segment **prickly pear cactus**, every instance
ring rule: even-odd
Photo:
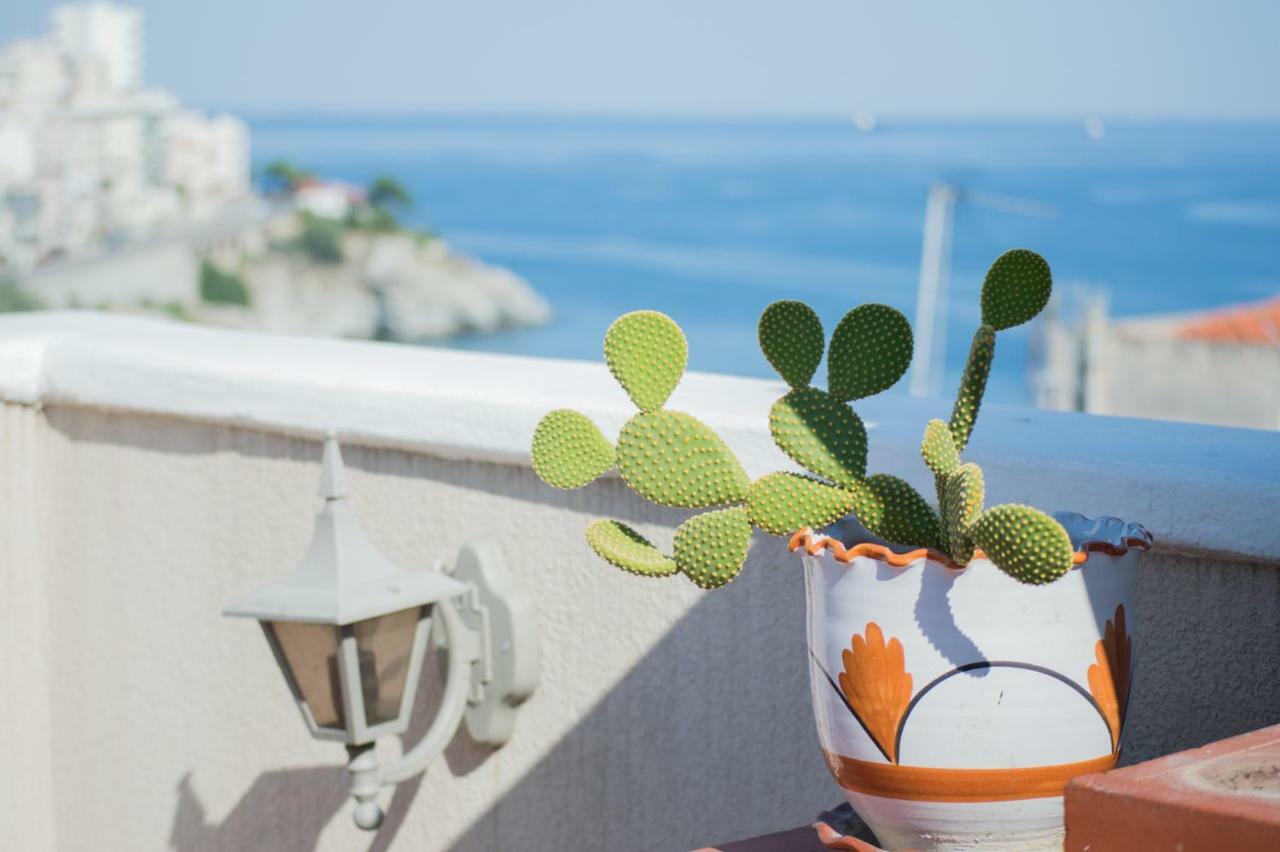
[[[880,538],[891,543],[936,549],[942,548],[938,516],[921,495],[905,481],[887,474],[877,474],[867,478],[854,489],[854,513],[865,528]]]
[[[661,505],[688,508],[700,508],[739,502],[745,499],[749,482],[747,475],[730,449],[709,427],[690,415],[677,411],[658,410],[640,413],[627,422],[620,433],[617,450],[617,462],[620,473],[627,484],[643,497]]]
[[[975,333],[966,365],[957,394],[950,421],[950,427],[956,448],[962,451],[967,445],[975,423],[984,393],[995,351],[995,329],[988,325],[982,325]]]
[[[970,531],[976,543],[1001,570],[1023,583],[1036,584],[1047,583],[1065,574],[1073,565],[1074,551],[1068,534],[1055,519],[1032,507],[1015,504],[1005,504],[985,511],[971,527]]]
[[[674,553],[676,566],[695,584],[704,589],[720,588],[736,577],[746,558],[752,532],[747,510],[740,506],[696,515],[688,519],[677,528],[674,538]]]
[[[615,461],[614,448],[596,425],[584,415],[568,409],[559,409],[546,414],[536,427],[532,445],[532,464],[537,475],[550,485],[564,489],[579,488],[593,481],[612,467]]]
[[[973,558],[974,544],[970,531],[971,526],[982,512],[985,490],[982,470],[972,462],[960,465],[945,476],[941,509],[946,528],[946,535],[952,558],[960,564],[966,564]]]
[[[1015,327],[1031,320],[1047,305],[1052,290],[1052,279],[1049,265],[1038,253],[1024,249],[1014,249],[1003,254],[991,266],[984,281],[981,294],[982,323],[998,331]]]
[[[948,425],[945,421],[936,418],[929,421],[922,443],[921,452],[926,464],[936,475],[945,476],[960,466],[960,457]]]
[[[804,527],[823,527],[843,517],[853,508],[853,494],[849,491],[803,475],[789,472],[776,472],[765,476],[752,483],[748,497],[748,505],[751,522],[766,532],[776,535],[788,535]]]
[[[927,425],[921,447],[922,458],[936,476],[944,542],[951,557],[961,565],[971,560],[978,548],[1004,572],[1024,583],[1043,583],[1058,578],[1072,566],[1074,555],[1068,534],[1055,519],[1031,507],[1011,503],[983,510],[984,484],[981,470],[974,463],[962,463],[960,455],[967,446],[978,415],[994,355],[997,332],[1023,324],[1040,312],[1049,300],[1052,284],[1049,266],[1040,255],[1022,248],[1002,254],[988,271],[981,294],[982,324],[975,334],[949,423],[934,419]]]
[[[677,572],[677,564],[673,559],[664,555],[652,544],[630,527],[617,521],[602,519],[592,523],[587,527],[586,538],[592,549],[606,561],[628,572],[646,576],[668,576]]]
[[[770,430],[776,446],[818,479],[803,477],[788,479],[778,473],[755,484],[749,499],[753,522],[770,533],[784,534],[805,527],[821,527],[853,510],[863,525],[880,537],[902,545],[938,547],[938,517],[925,501],[906,481],[882,475],[866,477],[867,435],[863,422],[848,404],[849,400],[865,397],[890,387],[901,377],[912,359],[912,338],[909,323],[899,311],[885,305],[867,304],[850,310],[836,327],[828,353],[828,391],[801,385],[811,378],[822,355],[821,326],[812,310],[798,302],[779,302],[766,309],[760,321],[760,344],[766,356],[793,389],[770,409]],[[778,496],[784,487],[820,497],[821,504],[813,508],[794,494],[794,504]],[[804,337],[803,357],[783,344],[784,336]],[[775,507],[765,508],[764,494],[775,498]]]
[[[616,320],[606,332],[604,347],[605,360],[614,376],[639,409],[645,412],[655,411],[664,405],[683,375],[687,360],[687,341],[679,326],[666,315],[653,311],[637,311],[625,315]]]
[[[762,313],[758,327],[759,342],[766,358],[783,379],[793,388],[804,388],[809,384],[821,360],[824,347],[824,331],[817,314],[807,305],[801,302],[788,300],[773,303]]]
[[[758,328],[762,352],[791,389],[770,409],[770,430],[777,447],[814,476],[778,471],[751,482],[732,451],[707,425],[688,414],[662,408],[683,376],[688,354],[684,334],[669,317],[649,310],[622,315],[605,334],[605,358],[613,375],[640,410],[622,428],[615,448],[586,416],[564,408],[551,412],[539,423],[533,437],[533,464],[538,476],[558,488],[581,488],[616,465],[623,480],[640,495],[663,506],[708,510],[687,519],[677,528],[670,557],[625,524],[610,520],[595,521],[587,529],[587,541],[602,558],[623,570],[650,577],[682,573],[701,588],[716,588],[733,580],[745,562],[753,527],[782,536],[806,527],[823,527],[852,512],[871,533],[891,543],[945,550],[960,565],[969,562],[980,548],[997,566],[1023,583],[1045,583],[1068,571],[1075,557],[1067,533],[1052,517],[1029,507],[1009,504],[983,510],[985,487],[981,468],[962,459],[978,415],[994,355],[996,333],[1031,320],[1047,304],[1052,286],[1048,264],[1036,253],[1018,248],[999,257],[986,276],[981,296],[982,324],[975,334],[950,420],[930,420],[921,443],[921,455],[935,478],[940,515],[904,480],[884,474],[867,475],[867,430],[848,402],[883,391],[897,382],[912,361],[912,334],[905,316],[889,306],[868,304],[849,311],[834,330],[827,354],[827,390],[809,386],[825,352],[822,323],[811,308],[795,300],[775,303],[763,312]]]
[[[804,387],[794,389],[775,403],[770,412],[770,430],[775,444],[791,458],[807,470],[842,485],[850,486],[864,478],[868,446],[866,429],[858,415],[846,404],[816,388]]]
[[[888,389],[900,379],[910,364],[913,351],[913,337],[909,322],[902,313],[891,307],[879,304],[864,304],[848,312],[834,330],[828,355],[828,392],[838,400],[847,401],[867,397]]]

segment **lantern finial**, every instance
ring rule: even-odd
[[[327,501],[339,500],[348,496],[345,469],[338,441],[337,432],[330,430],[326,435],[318,494]]]

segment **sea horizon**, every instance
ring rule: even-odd
[[[961,189],[955,220],[943,395],[957,379],[977,317],[977,293],[985,267],[1002,251],[1018,245],[1036,249],[1050,259],[1059,295],[1106,290],[1116,317],[1193,311],[1280,294],[1280,121],[1102,120],[1102,138],[1089,138],[1081,120],[878,120],[874,132],[860,132],[849,119],[737,118],[425,113],[369,115],[249,111],[255,165],[284,157],[325,177],[362,183],[383,172],[405,183],[417,202],[407,220],[440,234],[462,252],[516,271],[549,299],[557,315],[549,326],[457,338],[444,344],[476,350],[597,360],[602,332],[617,314],[642,307],[663,310],[682,323],[690,340],[690,368],[755,376],[773,375],[754,341],[755,318],[777,297],[811,301],[830,330],[844,311],[863,301],[882,301],[914,315],[924,204],[930,185],[943,180]],[[1030,330],[1003,334],[989,399],[1011,403],[1029,402],[1026,375]]]

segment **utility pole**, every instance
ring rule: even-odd
[[[935,395],[945,369],[946,325],[950,248],[955,206],[959,193],[957,187],[944,181],[931,185],[926,204],[915,323],[917,337],[909,384],[910,395],[919,397]]]

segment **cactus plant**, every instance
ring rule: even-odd
[[[668,316],[644,310],[619,317],[605,334],[604,353],[609,369],[640,411],[623,425],[615,448],[587,417],[567,409],[552,410],[536,427],[533,442],[533,468],[547,483],[560,488],[583,487],[615,465],[625,483],[644,498],[664,506],[702,510],[677,527],[671,557],[620,521],[598,520],[587,528],[588,543],[606,562],[645,577],[682,573],[702,588],[718,588],[735,578],[745,561],[753,527],[778,536],[827,525],[851,513],[873,534],[893,544],[942,550],[962,566],[980,550],[1004,571],[1023,583],[1046,583],[1069,569],[1074,554],[1062,526],[1040,511],[1013,503],[984,510],[985,483],[980,467],[961,458],[973,430],[992,363],[997,332],[1028,322],[1046,305],[1052,287],[1049,265],[1036,253],[1020,248],[998,257],[985,278],[981,295],[982,323],[975,334],[950,420],[930,420],[921,445],[922,458],[935,477],[938,512],[906,481],[886,474],[867,475],[868,431],[848,403],[888,389],[903,375],[912,358],[912,333],[905,316],[887,305],[866,304],[849,311],[837,325],[827,349],[827,389],[810,386],[824,355],[824,331],[816,312],[799,301],[779,301],[764,310],[758,328],[761,351],[790,388],[769,410],[770,432],[777,447],[809,473],[775,472],[751,481],[728,445],[705,424],[689,414],[663,408],[684,373],[688,352],[686,336]]]
[[[565,408],[549,412],[535,429],[532,451],[534,471],[550,485],[573,489],[591,482],[614,465],[627,485],[647,500],[661,505],[690,509],[716,509],[689,518],[677,529],[672,556],[667,556],[629,527],[615,521],[597,521],[588,528],[588,543],[606,561],[632,573],[658,577],[680,572],[698,585],[709,589],[730,582],[744,564],[752,526],[776,535],[788,535],[802,528],[826,526],[854,510],[877,535],[937,547],[939,524],[936,514],[906,482],[883,475],[866,477],[867,436],[863,423],[845,401],[873,394],[895,383],[911,361],[911,331],[905,317],[887,305],[865,305],[848,312],[833,337],[829,377],[840,391],[835,395],[808,385],[821,361],[824,348],[822,324],[811,309],[799,302],[780,302],[768,307],[760,319],[760,341],[766,356],[793,389],[771,409],[770,424],[777,445],[815,477],[780,471],[751,482],[730,448],[708,426],[691,415],[663,408],[682,376],[687,359],[687,341],[672,319],[654,311],[633,312],[617,319],[605,334],[604,353],[610,370],[640,411],[623,425],[615,449],[586,416]]]
[[[935,475],[946,546],[951,558],[963,565],[972,559],[977,548],[1004,571],[1023,583],[1044,583],[1063,575],[1072,565],[1073,551],[1068,534],[1055,519],[1029,506],[1007,504],[983,510],[984,485],[981,470],[973,463],[961,463],[960,455],[967,446],[977,418],[995,350],[996,333],[1030,321],[1047,304],[1052,288],[1051,270],[1042,256],[1025,249],[1016,249],[999,256],[985,276],[981,294],[982,325],[976,330],[949,423],[933,419],[927,425],[921,447],[922,458]]]

